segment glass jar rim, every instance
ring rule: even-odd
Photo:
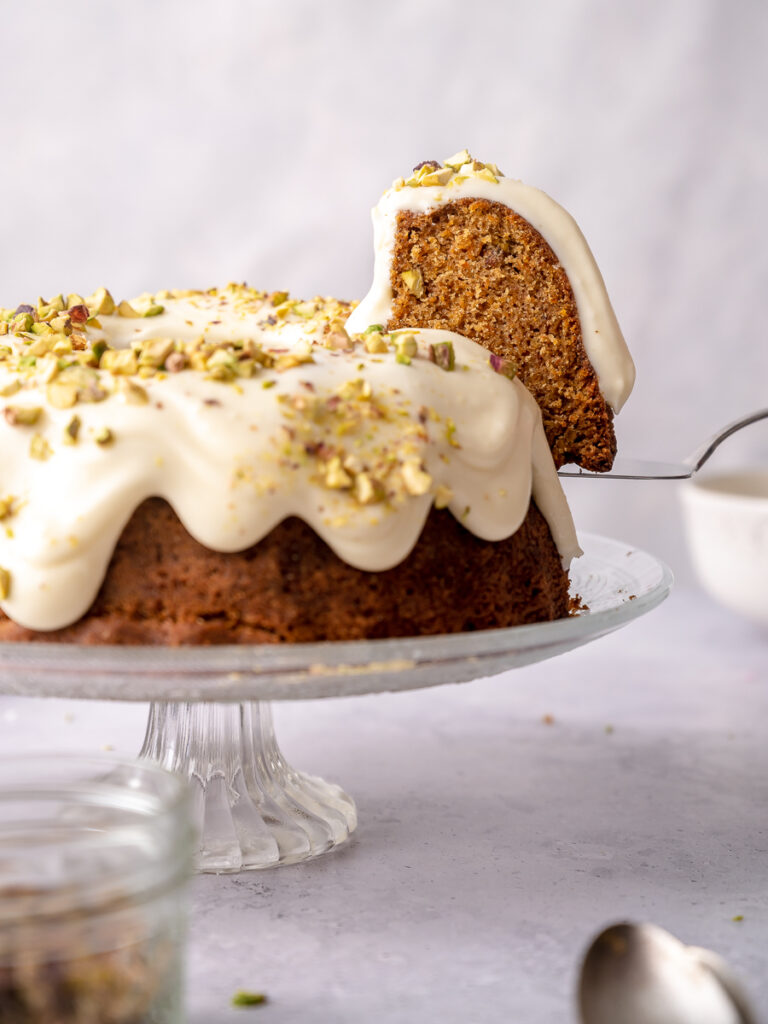
[[[103,913],[106,909],[143,902],[182,883],[190,875],[193,844],[189,787],[185,780],[150,762],[129,760],[112,755],[30,753],[0,756],[0,852],[6,868],[0,890],[0,924],[60,917],[64,914]]]

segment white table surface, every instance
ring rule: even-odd
[[[575,1021],[573,994],[579,957],[592,935],[608,922],[624,919],[655,921],[691,943],[714,947],[742,974],[758,1007],[768,1009],[768,743],[768,635],[716,607],[697,591],[680,589],[658,610],[616,634],[553,661],[474,683],[411,693],[281,705],[276,708],[277,733],[284,751],[294,765],[341,783],[359,803],[360,827],[350,843],[337,853],[309,864],[236,876],[198,877],[193,881],[188,990],[189,1024],[255,1020],[284,1024],[454,1022],[551,1024]],[[24,749],[139,750],[146,710],[144,706],[0,698],[0,736],[5,752]],[[266,991],[270,1004],[249,1010],[229,1008],[230,997],[238,987]]]

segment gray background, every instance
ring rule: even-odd
[[[267,2],[184,0],[127,4],[43,1],[5,6],[0,84],[2,243],[0,254],[0,303],[10,305],[61,290],[88,292],[103,283],[121,296],[164,287],[208,286],[236,279],[305,296],[322,293],[354,298],[366,291],[373,265],[369,210],[392,179],[424,158],[444,157],[462,147],[549,192],[577,217],[598,259],[638,369],[637,389],[617,424],[623,454],[680,458],[723,423],[767,402],[768,355],[763,310],[768,273],[766,180],[768,169],[768,15],[762,0],[575,0],[538,3],[436,0],[362,4],[346,0]],[[654,550],[688,580],[674,486],[575,481],[567,487],[579,528],[608,533]],[[767,459],[768,426],[729,445],[718,464]]]

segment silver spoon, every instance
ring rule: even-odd
[[[724,440],[743,428],[760,420],[768,418],[768,407],[744,416],[722,428],[695,451],[679,463],[658,462],[646,460],[616,458],[611,470],[603,473],[586,471],[574,466],[567,466],[560,469],[557,474],[562,477],[591,477],[613,479],[688,479],[698,472]]]
[[[704,949],[686,946],[669,933],[654,925],[622,923],[610,927],[597,936],[586,954],[579,979],[578,998],[581,1024],[757,1024],[741,985],[723,960],[716,954]]]

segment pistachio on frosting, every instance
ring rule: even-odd
[[[358,333],[349,329],[350,304],[320,297],[306,301],[234,284],[204,291],[162,291],[119,302],[104,288],[86,296],[68,294],[0,311],[0,412],[0,496],[0,562],[14,585],[2,599],[4,612],[33,629],[55,629],[80,617],[94,598],[127,514],[149,494],[167,498],[196,539],[216,550],[239,550],[255,543],[284,516],[299,515],[349,564],[370,571],[388,568],[404,558],[415,542],[431,505],[452,510],[469,529],[488,540],[509,536],[523,519],[533,490],[566,559],[576,548],[572,525],[543,434],[535,403],[517,381],[501,380],[489,365],[487,350],[446,331],[385,331],[379,322]]]
[[[425,161],[415,167],[413,173],[407,178],[397,178],[393,184],[394,189],[457,185],[472,178],[497,183],[503,175],[495,164],[474,160],[466,148],[441,162]]]

